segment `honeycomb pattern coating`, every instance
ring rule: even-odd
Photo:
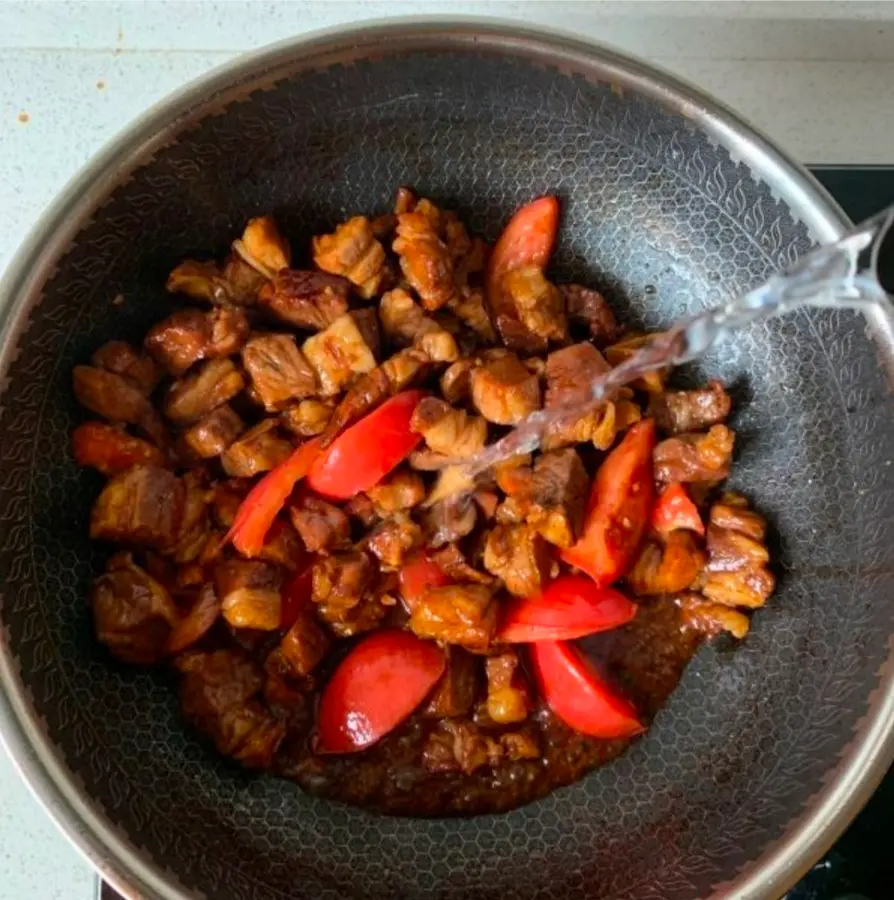
[[[626,321],[655,327],[742,290],[808,247],[807,231],[749,170],[689,123],[636,95],[504,54],[404,53],[296,73],[205,118],[133,174],[77,237],[34,310],[2,399],[0,462],[2,624],[40,718],[66,763],[116,828],[182,886],[185,895],[234,900],[421,897],[691,900],[717,893],[783,835],[830,775],[874,700],[893,630],[894,551],[886,531],[894,510],[894,434],[884,379],[861,320],[839,313],[804,315],[756,328],[717,349],[690,376],[720,376],[735,389],[740,446],[734,480],[771,517],[781,588],[740,649],[721,642],[702,650],[651,731],[623,759],[533,805],[501,816],[426,821],[386,818],[305,796],[289,782],[248,775],[220,759],[182,727],[168,676],[118,666],[94,644],[85,592],[101,555],[86,539],[88,511],[100,479],[77,469],[63,450],[79,414],[70,390],[70,369],[113,335],[136,339],[172,305],[162,288],[169,267],[185,256],[222,253],[247,217],[272,210],[300,252],[315,233],[355,212],[387,209],[395,186],[404,182],[457,209],[491,239],[514,207],[540,193],[559,192],[564,213],[554,272],[603,288]]]

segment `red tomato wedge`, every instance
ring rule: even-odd
[[[301,614],[309,605],[311,601],[313,583],[312,572],[312,565],[308,566],[295,572],[284,585],[281,594],[281,612],[280,629],[287,630],[293,626]]]
[[[684,529],[693,531],[701,535],[705,535],[705,526],[697,507],[682,483],[670,483],[660,493],[652,513],[651,523],[652,527],[658,534],[665,535],[677,529]]]
[[[308,475],[307,484],[312,490],[329,499],[346,500],[374,486],[412,452],[422,439],[420,434],[410,429],[410,421],[417,404],[426,395],[424,391],[412,390],[397,394],[342,433],[316,462]]]
[[[312,465],[321,452],[318,439],[314,439],[299,446],[288,458],[262,478],[252,489],[239,506],[231,528],[223,542],[230,541],[243,556],[253,557],[258,555],[263,547],[267,533],[294,488],[295,484],[307,475]]]
[[[72,452],[76,462],[80,466],[94,468],[109,477],[119,474],[137,465],[165,466],[167,461],[164,454],[157,448],[146,441],[134,437],[110,425],[99,422],[86,422],[76,428],[71,436]]]
[[[637,605],[617,590],[597,587],[590,578],[565,574],[549,584],[543,592],[532,597],[514,599],[505,604],[497,639],[507,643],[526,643],[544,641],[569,640],[620,626],[630,621],[637,613]]]
[[[488,293],[492,296],[498,289],[505,274],[520,267],[532,265],[544,268],[548,261],[556,240],[559,217],[559,203],[555,196],[544,196],[524,206],[513,215],[498,239],[490,258],[487,276]]]
[[[541,693],[551,710],[570,727],[591,737],[610,739],[630,737],[642,732],[644,728],[633,705],[603,680],[594,667],[571,643],[546,641],[532,644],[530,651]]]
[[[655,425],[652,419],[644,419],[629,430],[621,442],[606,458],[598,470],[591,489],[583,533],[579,541],[570,548],[560,551],[560,558],[588,574],[601,587],[607,586],[625,574],[632,562],[649,520],[653,495],[653,472],[652,453],[655,443]]]
[[[414,606],[432,589],[452,584],[453,580],[433,561],[424,554],[419,554],[403,565],[399,573],[399,586],[402,599],[408,611],[412,611]]]
[[[409,632],[393,629],[375,631],[360,641],[339,664],[321,695],[317,717],[318,753],[349,753],[362,750],[374,744],[410,716],[426,697],[443,674],[446,664],[445,655],[435,644],[421,640]]]

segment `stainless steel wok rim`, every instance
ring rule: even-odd
[[[9,370],[20,335],[27,330],[30,310],[39,302],[41,289],[74,237],[119,183],[175,138],[179,131],[221,105],[287,76],[295,66],[324,65],[338,59],[416,49],[446,49],[510,53],[545,64],[596,73],[599,79],[631,89],[685,115],[749,165],[804,222],[817,240],[834,240],[848,227],[848,219],[808,172],[726,108],[675,77],[600,44],[558,32],[527,29],[515,23],[480,19],[431,18],[390,20],[347,28],[339,27],[288,40],[223,65],[154,106],[101,151],[70,182],[32,230],[0,283],[0,381]],[[189,899],[176,877],[135,848],[109,822],[65,766],[42,726],[18,673],[8,640],[0,643],[0,738],[26,782],[61,830],[112,885],[129,898]],[[770,900],[783,894],[828,848],[867,801],[894,758],[894,680],[889,672],[876,693],[874,705],[845,755],[786,835],[736,879],[718,888],[716,895],[737,900]]]

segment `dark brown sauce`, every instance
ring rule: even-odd
[[[435,722],[417,715],[369,750],[347,756],[318,756],[309,749],[306,734],[295,732],[283,743],[273,767],[276,773],[296,781],[310,793],[355,805],[370,806],[384,813],[411,816],[470,815],[505,811],[525,804],[573,782],[624,753],[631,740],[594,740],[570,729],[545,710],[538,711],[524,726],[535,733],[543,752],[542,759],[513,762],[467,775],[460,773],[430,773],[422,767],[423,745]],[[699,635],[682,628],[677,608],[668,599],[642,605],[636,618],[629,625],[585,640],[582,646],[600,666],[627,693],[648,724],[677,685],[689,660],[698,649]]]

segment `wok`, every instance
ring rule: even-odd
[[[445,820],[387,818],[307,797],[290,783],[243,773],[218,758],[182,725],[165,676],[115,665],[95,644],[85,596],[100,559],[87,538],[88,509],[99,484],[67,456],[67,432],[79,418],[70,387],[70,369],[111,336],[137,339],[170,309],[164,275],[182,257],[221,254],[247,217],[272,211],[297,246],[351,212],[386,209],[396,185],[406,183],[451,206],[489,239],[519,203],[548,191],[561,195],[564,215],[555,275],[602,287],[627,323],[656,327],[746,289],[820,240],[839,236],[847,221],[809,175],[728,111],[672,78],[600,46],[497,24],[391,24],[313,36],[264,51],[216,72],[157,107],[86,168],[37,227],[3,283],[0,373],[0,621],[0,721],[5,741],[23,774],[65,831],[125,896],[155,898],[431,897],[776,898],[813,863],[865,801],[893,756],[894,545],[887,529],[894,512],[894,428],[887,379],[894,339],[880,324],[845,312],[808,313],[752,329],[699,363],[698,377],[720,376],[734,389],[740,446],[734,480],[772,519],[780,588],[740,648],[721,642],[703,648],[653,727],[621,760],[535,804],[505,815]]]

